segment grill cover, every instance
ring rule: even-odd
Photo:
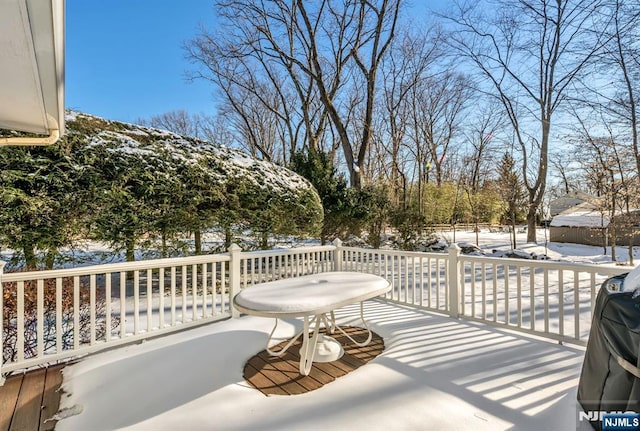
[[[640,412],[640,379],[636,375],[640,376],[638,359],[640,346],[640,296],[633,299],[633,292],[608,292],[604,282],[597,295],[593,319],[579,383],[577,396],[579,404],[585,412]],[[602,424],[599,418],[591,421],[593,427],[600,430]],[[626,275],[614,277],[615,281],[622,281]]]

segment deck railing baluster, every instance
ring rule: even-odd
[[[148,333],[152,331],[153,327],[152,316],[153,318],[153,274],[152,269],[147,269],[146,274],[146,288],[145,292],[147,301],[146,310],[147,319],[146,328],[146,332]]]
[[[111,273],[104,273],[105,281],[105,343],[111,341],[112,315],[112,291],[111,293],[112,286]]]
[[[90,278],[90,305],[89,303],[90,311],[90,345],[94,345],[96,342],[96,275],[91,273]]]
[[[36,351],[36,356],[41,357],[44,352],[44,280],[38,278],[37,283],[37,318],[36,341],[37,348]]]

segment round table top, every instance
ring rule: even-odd
[[[297,277],[258,284],[243,289],[233,298],[234,306],[240,311],[248,314],[266,317],[296,317],[323,314],[349,304],[360,302],[383,294],[390,290],[391,286],[389,282],[383,278],[372,274],[353,272],[328,272]]]

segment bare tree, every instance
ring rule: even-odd
[[[418,162],[423,166],[427,166],[424,176],[427,181],[431,167],[435,172],[436,185],[440,185],[443,180],[443,168],[448,157],[449,157],[456,133],[460,132],[460,117],[466,105],[470,101],[471,83],[467,77],[446,70],[441,74],[421,80],[421,85],[414,87],[413,97],[412,116],[416,146],[425,148],[418,156]]]
[[[230,122],[224,118],[224,113],[213,116],[190,113],[184,110],[175,110],[145,118],[139,118],[135,121],[141,125],[162,129],[184,136],[188,136],[198,138],[209,142],[221,144],[228,146],[235,146],[237,140],[230,131]]]
[[[572,170],[570,157],[573,153],[571,148],[567,149],[567,144],[561,149],[561,150],[549,153],[549,163],[555,173],[560,177],[561,185],[561,189],[564,194],[569,194],[571,190],[576,188],[576,182],[571,171]]]
[[[607,97],[609,110],[623,123],[623,127],[628,131],[632,145],[637,174],[640,175],[640,127],[638,123],[638,108],[640,89],[640,43],[638,35],[640,31],[640,6],[637,1],[619,0],[612,0],[611,8],[612,20],[607,36],[608,42],[603,56],[599,58],[606,66],[613,65],[615,69],[607,67],[605,72],[610,79],[613,75],[615,86],[614,96]]]
[[[252,39],[248,36],[249,29],[240,26],[235,32],[225,27],[218,32],[208,32],[204,29],[201,34],[186,45],[187,55],[190,60],[200,66],[199,70],[190,72],[191,79],[205,79],[214,83],[222,96],[221,111],[237,133],[242,146],[255,156],[269,160],[286,162],[297,149],[301,121],[295,109],[295,97],[289,92],[286,83],[287,77],[277,70],[267,68],[268,59],[247,48],[245,40],[237,37]]]
[[[184,136],[203,138],[204,126],[209,120],[205,115],[188,113],[186,110],[180,109],[159,114],[152,116],[148,119],[138,119],[137,121],[139,124],[166,130]]]
[[[449,39],[450,45],[457,53],[470,61],[488,84],[486,90],[501,102],[512,127],[516,142],[521,152],[523,178],[528,194],[527,241],[536,242],[536,216],[546,191],[548,167],[548,154],[554,115],[566,99],[572,84],[588,62],[601,47],[601,40],[594,37],[590,30],[602,2],[598,0],[557,0],[553,1],[509,0],[491,2],[457,3],[457,11],[447,18],[456,26]]]
[[[230,96],[221,105],[220,110],[222,115],[229,119],[229,123],[240,138],[240,147],[255,157],[275,162],[285,163],[290,160],[290,153],[286,145],[281,144],[288,141],[285,122],[280,121],[277,111],[281,106],[276,92],[271,92],[272,88],[265,86],[255,86],[262,95],[258,98],[254,92],[240,87],[229,88],[227,92]]]
[[[431,69],[441,55],[440,43],[441,33],[439,28],[435,27],[422,32],[402,32],[400,36],[395,39],[389,54],[383,62],[381,71],[383,75],[382,84],[382,93],[384,110],[380,110],[380,117],[378,130],[380,135],[373,143],[380,143],[376,152],[377,156],[370,159],[385,165],[380,170],[385,178],[394,187],[395,204],[406,206],[408,186],[407,175],[404,171],[406,155],[402,154],[410,132],[411,102],[415,87],[420,86],[423,80],[431,73]],[[411,163],[412,167],[420,169],[420,163]],[[419,172],[417,181],[421,181]]]
[[[231,147],[232,146],[239,146],[235,137],[232,132],[228,122],[223,113],[217,113],[219,114],[212,117],[208,116],[204,117],[206,119],[201,124],[200,131],[204,140],[215,143]]]
[[[491,172],[496,165],[494,156],[497,152],[497,136],[503,131],[505,125],[500,106],[494,103],[483,104],[475,97],[475,115],[471,114],[472,118],[468,120],[469,124],[467,129],[464,133],[464,139],[468,144],[467,153],[462,156],[463,162],[460,168],[461,181],[470,209],[475,228],[476,238],[476,245],[479,245],[479,223],[482,217],[488,213],[488,207],[490,203],[481,192],[483,187],[488,185],[488,180],[492,178]]]
[[[218,2],[218,14],[226,24],[227,36],[205,32],[188,46],[190,57],[204,68],[207,73],[200,75],[216,82],[229,100],[238,100],[227,89],[234,85],[244,86],[236,72],[243,74],[258,73],[267,77],[273,86],[280,89],[290,88],[297,96],[302,127],[305,131],[306,145],[317,147],[325,134],[328,120],[342,148],[352,187],[361,188],[371,138],[379,68],[395,35],[401,0],[358,1],[354,0],[343,1],[319,0],[313,2],[277,0],[273,1],[230,0]],[[293,118],[291,99],[283,95],[281,109],[273,110],[284,118]],[[363,90],[361,115],[354,115],[354,96],[360,85]],[[291,124],[289,134],[297,133],[301,127]],[[278,79],[281,71],[286,76],[285,80]],[[218,37],[226,39],[227,43],[218,42]],[[230,62],[234,67],[220,67]],[[249,84],[243,87],[254,90]]]
[[[601,209],[610,221],[608,228],[608,235],[612,252],[612,259],[616,261],[616,246],[617,238],[626,235],[628,240],[629,250],[629,260],[633,264],[633,219],[632,215],[638,202],[638,178],[634,168],[633,146],[621,144],[612,127],[602,121],[597,122],[605,127],[597,129],[593,127],[582,118],[577,117],[575,135],[579,145],[575,148],[580,148],[576,155],[583,168],[587,182],[602,201]],[[593,129],[598,130],[599,134],[590,132]]]
[[[495,103],[488,103],[483,105],[476,100],[475,107],[476,115],[470,119],[468,128],[465,134],[465,140],[470,144],[470,149],[469,154],[465,157],[464,164],[465,169],[468,173],[468,183],[471,193],[474,194],[478,192],[483,181],[488,177],[489,168],[495,164],[493,158],[497,146],[496,141],[498,140],[497,136],[501,134],[506,126],[501,107]]]
[[[352,47],[355,62],[365,79],[366,87],[366,104],[364,120],[361,127],[362,131],[359,148],[343,140],[343,146],[347,162],[353,159],[353,153],[357,153],[357,158],[350,169],[352,185],[359,189],[361,185],[362,174],[360,169],[364,164],[372,133],[372,122],[374,111],[374,103],[376,99],[377,74],[383,59],[395,35],[401,0],[383,0],[378,4],[361,1],[358,13],[359,22],[362,23],[363,29],[357,44]],[[372,28],[366,28],[366,22],[373,17],[373,24]]]

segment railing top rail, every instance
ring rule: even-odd
[[[448,259],[448,253],[434,252],[428,252],[406,251],[401,250],[381,249],[366,248],[354,247],[341,247],[341,249],[349,251],[353,251],[366,252],[374,254],[382,254],[398,256],[417,257],[428,257],[442,259]]]
[[[241,253],[244,255],[251,255],[249,257],[262,256],[286,255],[322,251],[332,251],[336,249],[336,246],[332,245],[326,245],[322,246],[320,245],[318,246],[298,247],[286,249],[275,249],[265,250],[249,251]]]
[[[228,261],[231,260],[227,252],[223,254],[215,254],[194,256],[175,258],[153,259],[133,262],[125,262],[95,265],[72,268],[38,271],[4,273],[2,277],[2,282],[10,282],[24,280],[33,280],[92,275],[161,268]]]
[[[496,264],[524,267],[532,267],[553,269],[576,270],[586,272],[590,272],[599,273],[607,275],[616,275],[628,272],[633,268],[627,267],[605,266],[604,265],[594,264],[540,260],[496,257],[460,255],[460,260],[464,262],[470,262]]]
[[[155,259],[132,262],[125,262],[95,265],[73,268],[39,271],[4,273],[3,278],[4,283],[22,280],[31,280],[90,275],[161,268],[226,261],[231,260],[228,253],[175,258]],[[604,274],[609,276],[622,274],[631,270],[631,268],[579,263],[495,257],[462,255],[460,257],[461,262],[470,262],[507,265],[519,267],[532,267],[554,269],[574,270]],[[278,256],[323,251],[332,251],[336,249],[336,245],[324,245],[285,249],[278,249],[242,252],[242,257],[247,258],[266,256]],[[409,251],[382,249],[366,249],[358,247],[341,247],[342,250],[398,256],[443,259],[448,259],[447,253]]]

